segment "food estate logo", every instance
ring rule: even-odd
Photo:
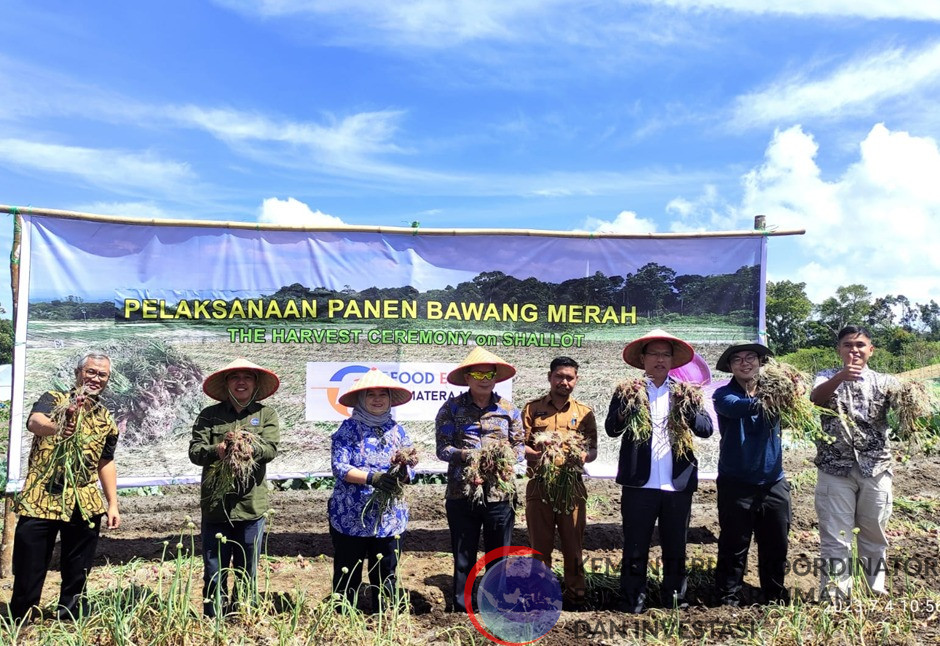
[[[306,375],[305,419],[309,421],[342,421],[348,418],[351,411],[339,403],[339,398],[373,367],[377,368],[413,393],[413,400],[395,409],[395,418],[400,421],[422,421],[433,420],[441,406],[450,397],[458,395],[464,388],[447,383],[447,374],[457,365],[449,362],[306,362]],[[499,395],[511,398],[511,382],[502,382]]]
[[[338,402],[339,394],[344,390],[343,383],[345,378],[350,375],[360,375],[368,372],[369,368],[362,365],[349,365],[338,370],[330,377],[329,382],[331,385],[326,388],[327,399],[330,406],[332,408],[344,417],[349,417],[349,409]],[[347,385],[344,389],[348,389]]]

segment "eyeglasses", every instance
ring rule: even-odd
[[[752,354],[741,355],[737,355],[730,358],[729,363],[732,365],[737,365],[743,362],[751,363],[757,361],[759,357],[757,354],[750,353]]]
[[[496,370],[486,372],[474,371],[470,371],[466,374],[472,378],[477,381],[488,380],[494,379],[497,374]]]
[[[97,377],[102,380],[107,380],[111,374],[109,372],[92,369],[84,369],[83,373],[85,377],[89,378],[93,378]]]

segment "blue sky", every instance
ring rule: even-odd
[[[168,1],[154,2],[4,2],[0,24],[0,203],[133,216],[321,224],[528,228],[632,233],[748,229],[759,212],[774,228],[806,228],[806,236],[770,240],[768,279],[806,281],[809,296],[818,302],[840,285],[862,281],[877,295],[900,292],[919,302],[940,298],[940,152],[936,143],[940,132],[940,3],[921,0],[753,0],[543,1],[484,0],[369,2],[358,0]],[[9,247],[10,217],[0,222],[0,244]]]

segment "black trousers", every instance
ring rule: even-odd
[[[742,603],[751,603],[759,600],[740,598],[752,533],[758,547],[758,569],[761,588],[765,602],[788,601],[789,595],[784,582],[787,564],[788,536],[791,520],[790,486],[785,478],[769,485],[756,485],[729,481],[719,477],[717,482],[719,522],[720,530],[716,571],[716,592],[721,600]]]
[[[478,554],[481,528],[485,553],[510,545],[515,518],[515,513],[512,501],[492,502],[481,505],[473,505],[466,499],[449,499],[444,502],[450,531],[454,564],[453,610],[466,612],[465,597],[465,588],[470,571],[478,559]],[[488,564],[490,568],[501,559],[496,559]]]
[[[397,572],[400,550],[400,537],[393,536],[383,537],[363,537],[347,535],[337,531],[331,524],[330,531],[334,552],[332,586],[333,592],[345,595],[351,604],[356,604],[356,596],[362,581],[362,569],[365,561],[369,561],[368,577],[372,588],[372,611],[379,611],[380,591],[384,591],[391,598],[397,590]],[[380,553],[382,557],[379,561],[375,559]]]
[[[79,603],[85,590],[88,573],[92,566],[98,540],[101,519],[100,515],[93,517],[91,521],[83,520],[77,505],[69,521],[50,520],[20,515],[15,532],[12,564],[14,575],[13,589],[9,609],[13,618],[18,620],[29,615],[34,607],[38,608],[46,575],[51,559],[57,535],[61,534],[61,585],[57,613],[60,618],[75,617],[80,613]]]
[[[684,602],[687,586],[686,555],[686,542],[691,513],[692,492],[675,492],[643,488],[623,487],[621,506],[624,538],[623,560],[621,566],[621,588],[628,610],[641,613],[645,607],[649,553],[654,525],[658,522],[663,565],[662,603],[669,608],[676,602]]]

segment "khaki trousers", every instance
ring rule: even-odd
[[[889,470],[870,478],[864,477],[855,464],[848,476],[834,476],[819,470],[815,496],[815,507],[819,522],[821,567],[820,576],[820,598],[837,594],[848,598],[852,590],[852,545],[854,537],[857,544],[858,565],[872,591],[885,595],[887,537],[885,532],[892,509],[892,476]]]
[[[539,481],[530,478],[526,491],[526,519],[530,546],[542,554],[534,556],[550,568],[556,527],[560,540],[564,569],[564,599],[574,603],[581,603],[585,600],[586,586],[582,556],[586,517],[585,493],[582,482],[580,494],[576,496],[577,503],[571,513],[556,513],[551,504],[543,502],[543,487]]]

